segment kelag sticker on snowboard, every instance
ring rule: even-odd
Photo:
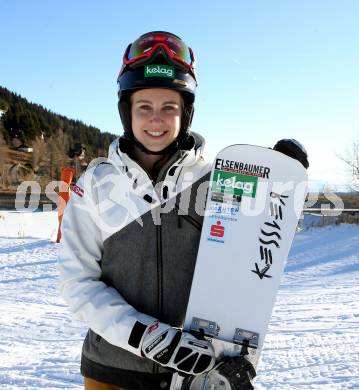
[[[256,194],[258,179],[259,177],[268,179],[269,177],[270,168],[265,166],[251,163],[240,162],[232,160],[216,159],[214,169],[213,175],[211,200],[215,202],[238,204],[241,202],[242,196],[245,196],[255,198]]]
[[[256,177],[244,175],[229,171],[215,170],[213,176],[212,189],[211,187],[212,193],[211,200],[219,202],[236,204],[240,203],[242,196],[255,197],[258,178]]]

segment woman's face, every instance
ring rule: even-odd
[[[134,135],[139,142],[148,149],[152,151],[160,151],[172,143],[177,137],[179,133],[181,124],[182,104],[182,99],[180,94],[176,91],[168,89],[158,88],[153,88],[149,89],[144,89],[134,92],[131,97],[132,128]]]

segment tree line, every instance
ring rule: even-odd
[[[0,86],[0,110],[4,111],[0,121],[0,189],[14,189],[22,180],[37,180],[43,189],[49,181],[59,180],[62,166],[75,166],[77,178],[81,172],[93,158],[107,155],[109,145],[117,136],[107,132],[102,132],[97,128],[52,112],[41,105],[32,103],[23,97]],[[12,158],[15,153],[10,151],[26,145],[34,150],[29,154],[24,154],[22,158],[19,153]],[[86,150],[85,158],[78,156],[84,146]]]
[[[73,147],[76,143],[85,144],[87,155],[92,158],[100,156],[106,156],[109,145],[116,136],[107,132],[102,133],[98,128],[86,125],[81,120],[74,120],[52,112],[41,105],[29,102],[24,98],[17,94],[12,92],[5,88],[0,86],[0,109],[7,111],[2,118],[3,125],[1,129],[2,135],[7,144],[11,146],[11,141],[13,137],[18,137],[22,144],[31,144],[38,137],[43,137],[46,139],[57,136],[60,131],[64,134],[70,147]]]

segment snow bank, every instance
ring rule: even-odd
[[[0,211],[0,237],[15,238],[23,238],[27,237],[42,238],[47,238],[55,241],[58,227],[58,215],[57,211],[45,212],[29,212],[7,211]]]

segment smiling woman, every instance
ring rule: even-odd
[[[190,197],[185,223],[180,222],[184,210],[179,211],[179,201],[184,190],[197,194],[199,186],[209,179],[210,164],[206,162],[203,155],[204,139],[190,130],[194,107],[196,84],[193,52],[179,37],[167,32],[154,32],[143,35],[127,47],[118,80],[119,111],[125,133],[113,142],[110,148],[108,162],[97,165],[80,179],[77,186],[82,189],[81,196],[73,193],[64,215],[62,227],[63,244],[59,257],[62,294],[78,318],[86,322],[90,328],[84,343],[81,364],[86,390],[108,390],[117,389],[148,390],[169,389],[174,370],[193,375],[205,372],[214,367],[215,359],[212,345],[207,340],[199,340],[189,333],[179,330],[184,320],[197,254],[203,217],[196,212],[196,197]],[[177,200],[178,205],[166,213],[165,206],[169,198]],[[118,195],[114,196],[113,186],[120,188]]]
[[[135,390],[169,390],[174,370],[191,377],[210,371],[215,366],[215,354],[211,343],[182,330],[197,256],[203,222],[203,209],[209,182],[211,164],[205,161],[203,153],[204,139],[190,129],[194,108],[196,85],[193,52],[180,38],[170,33],[158,31],[143,35],[127,48],[118,80],[118,106],[125,133],[111,144],[107,161],[94,164],[80,179],[76,186],[81,189],[72,195],[63,217],[62,230],[63,243],[59,258],[62,294],[78,318],[90,326],[82,349],[81,372],[84,377],[100,382],[96,390],[112,390],[113,386]],[[308,165],[305,151],[299,143],[287,139],[277,143],[276,148]],[[251,182],[244,188],[242,182],[236,184],[230,174],[216,179],[220,187],[234,187],[251,195],[256,189]],[[253,178],[266,173],[265,167],[255,167],[242,163],[237,167]],[[248,388],[249,375],[241,375],[241,388]],[[248,360],[243,370],[249,372],[252,366]],[[216,164],[233,165],[231,161],[220,162]],[[86,379],[85,389],[90,390]]]
[[[132,131],[135,138],[147,149],[153,152],[158,152],[164,149],[177,139],[180,130],[183,101],[179,92],[168,89],[150,88],[152,89],[145,89],[134,92],[131,98]],[[154,162],[158,160],[160,156],[146,153],[136,147],[135,154],[137,158],[149,171]]]

